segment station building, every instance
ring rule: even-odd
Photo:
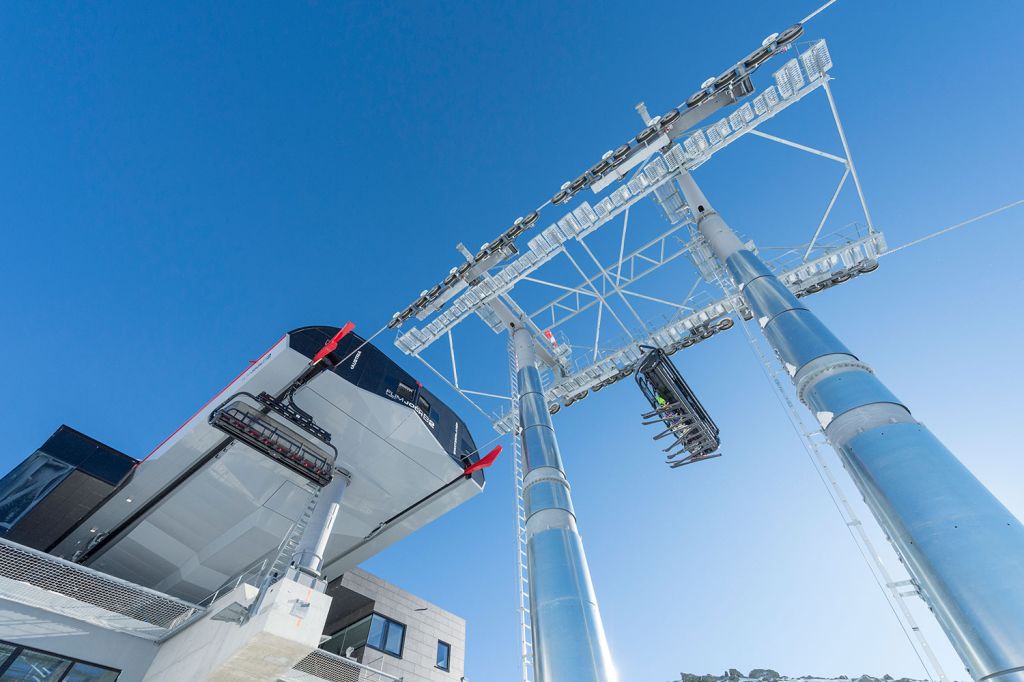
[[[460,618],[358,568],[358,564],[483,491],[484,474],[469,428],[450,408],[377,349],[346,329],[308,327],[288,333],[145,458],[136,459],[64,425],[0,481],[0,679],[44,682],[166,682],[184,680],[350,681],[365,680],[463,681],[467,624]]]

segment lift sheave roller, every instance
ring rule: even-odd
[[[656,440],[672,438],[670,445],[664,449],[668,457],[667,463],[674,468],[721,456],[717,451],[720,445],[719,429],[669,358],[661,349],[642,345],[647,352],[638,364],[635,377],[638,385],[653,409],[642,415],[645,425],[662,424],[667,428],[653,438]],[[689,453],[686,457],[675,459],[683,453]]]

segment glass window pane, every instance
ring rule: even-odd
[[[114,682],[117,678],[119,672],[80,662],[74,665],[68,675],[63,678],[62,682]]]
[[[402,652],[402,643],[404,636],[405,626],[391,620],[388,624],[386,640],[384,650],[397,656],[400,656]]]
[[[372,617],[369,632],[367,639],[367,644],[372,647],[380,649],[384,649],[384,639],[387,621],[375,613]]]
[[[361,620],[344,628],[336,633],[328,640],[321,644],[320,648],[341,655],[345,655],[348,649],[358,650],[367,644],[371,621],[371,616],[367,616]]]
[[[436,665],[437,667],[447,671],[450,667],[450,654],[451,648],[449,644],[439,641],[437,648],[437,654]]]
[[[67,669],[71,662],[60,657],[33,651],[23,651],[0,678],[4,682],[56,682]]]
[[[415,393],[414,389],[407,385],[399,381],[397,393],[400,398],[411,403],[414,397]]]
[[[37,451],[0,480],[0,531],[6,532],[34,507],[36,503],[50,492],[61,482],[73,472],[73,467],[41,451]]]
[[[13,645],[4,642],[0,642],[0,669],[14,651],[17,648]]]

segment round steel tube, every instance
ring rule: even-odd
[[[927,428],[912,417],[909,410],[804,304],[787,290],[757,256],[726,234],[731,231],[686,173],[680,184],[691,208],[701,204],[703,211],[693,210],[700,229],[746,299],[766,337],[788,370],[801,399],[815,415],[850,475],[973,678],[1001,682],[1024,682],[1024,527]]]
[[[336,470],[331,482],[321,490],[312,514],[293,555],[292,565],[303,572],[319,577],[323,562],[324,553],[332,531],[344,493],[350,481],[349,477]]]
[[[526,541],[535,682],[613,682],[617,680],[583,546],[577,527],[570,492],[543,391],[530,332],[522,327],[513,331],[518,366],[519,402],[525,463],[524,492],[526,515]]]

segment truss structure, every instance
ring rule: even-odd
[[[633,374],[645,346],[659,348],[669,355],[703,342],[734,327],[737,321],[750,337],[749,323],[756,323],[740,292],[725,284],[708,245],[700,235],[677,182],[680,173],[696,169],[747,134],[841,166],[842,173],[819,220],[806,226],[807,241],[793,246],[760,248],[762,257],[797,298],[812,295],[875,270],[888,248],[883,234],[875,228],[830,87],[832,60],[824,40],[786,46],[786,61],[773,74],[773,82],[756,93],[751,81],[730,99],[711,94],[712,112],[735,104],[731,112],[702,126],[648,133],[658,127],[641,103],[637,109],[648,126],[617,170],[607,172],[587,184],[566,183],[559,194],[474,254],[458,245],[467,261],[451,271],[441,284],[423,292],[413,305],[395,316],[392,329],[414,316],[418,323],[397,333],[395,346],[422,363],[490,420],[499,434],[519,434],[514,352],[509,351],[513,380],[509,396],[503,387],[477,391],[461,385],[453,330],[469,318],[479,318],[495,334],[503,333],[510,314],[532,331],[539,359],[546,365],[542,386],[551,414]],[[790,368],[777,368],[751,336],[753,346],[785,404],[838,508],[931,679],[947,679],[903,599],[918,594],[912,582],[892,577],[820,453],[821,430],[806,428],[778,378]],[[843,154],[833,153],[762,130],[762,125],[819,91],[826,101]],[[519,647],[522,681],[533,680],[528,571],[524,546],[523,461],[517,438],[513,438],[516,497],[516,550]],[[841,196],[851,185],[856,194],[857,220],[836,231],[825,229]],[[514,240],[537,223],[539,211],[565,204],[561,216],[522,245]],[[661,272],[679,266],[690,271],[691,286],[651,286]],[[663,222],[655,232],[636,230],[636,219],[645,206]],[[450,371],[425,356],[437,347],[447,350]],[[575,193],[588,185],[594,197],[571,203]],[[672,282],[690,282],[675,271]],[[604,154],[602,163],[614,157],[621,149]],[[686,291],[680,299],[664,291]],[[640,245],[626,247],[640,233]]]
[[[721,321],[736,314],[748,319],[750,313],[740,296],[705,286],[714,283],[709,251],[696,229],[675,180],[681,172],[696,169],[744,136],[752,135],[842,166],[842,175],[806,244],[785,248],[771,261],[783,280],[798,296],[811,295],[875,269],[887,246],[883,235],[873,225],[829,84],[832,60],[824,39],[787,49],[789,58],[774,74],[774,82],[726,115],[702,127],[660,135],[633,150],[628,163],[589,186],[596,197],[575,203],[555,222],[530,238],[525,248],[501,239],[486,245],[475,258],[462,246],[467,262],[452,271],[443,284],[424,292],[416,307],[419,324],[400,331],[395,346],[419,360],[489,419],[499,433],[514,433],[517,417],[502,389],[472,390],[460,385],[453,330],[469,318],[480,318],[495,334],[505,331],[495,307],[510,310],[533,329],[541,356],[551,373],[546,395],[553,413],[631,374],[645,344],[673,353],[705,340],[729,327]],[[760,130],[762,125],[819,91],[828,103],[844,155],[835,154]],[[682,300],[669,300],[660,291],[643,288],[654,273],[677,261],[695,267],[698,275]],[[627,252],[631,213],[653,202],[668,223],[666,228]],[[823,234],[837,201],[850,180],[856,190],[862,219],[832,234]],[[610,229],[619,223],[618,253],[604,260],[589,242]],[[555,295],[527,311],[520,305],[517,285],[553,291]],[[424,353],[441,340],[449,349],[450,372],[427,360]],[[588,312],[594,325],[590,334],[570,326]],[[479,398],[497,398],[506,402],[499,410],[485,409]],[[640,312],[641,305],[660,305],[660,315]],[[523,233],[537,218],[536,211],[518,232]]]

